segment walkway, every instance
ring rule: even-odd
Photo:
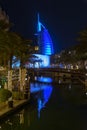
[[[10,108],[8,105],[8,103],[1,103],[0,106],[0,119],[7,116],[8,115],[15,111],[22,106],[30,102],[28,101],[30,100],[14,100],[13,103],[13,108]]]

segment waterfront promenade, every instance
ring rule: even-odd
[[[29,104],[30,102],[30,100],[13,100],[13,107],[10,107],[9,108],[8,103],[1,103],[0,106],[0,119],[1,119],[7,116],[7,115],[11,115],[9,114],[13,113],[20,108],[26,104]]]

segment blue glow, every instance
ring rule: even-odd
[[[39,13],[38,15],[38,22],[37,27],[38,41],[39,49],[39,53],[45,55],[50,55],[54,53],[52,40],[51,39],[50,35],[48,31],[44,26],[44,24],[43,26],[39,19]]]
[[[52,91],[52,87],[46,87],[41,93],[41,95],[38,99],[38,116],[40,119],[40,115],[41,109],[45,107],[45,105],[48,101],[51,95]]]
[[[38,14],[38,21],[37,32],[40,32],[41,30],[41,24],[39,20],[39,12]]]
[[[43,61],[40,63],[40,67],[48,67],[50,64],[50,56],[46,55],[35,54],[33,54],[39,58],[37,59],[41,59]],[[37,66],[37,61],[36,64]],[[37,67],[36,66],[36,68],[37,68]]]
[[[52,81],[52,78],[48,77],[44,77],[40,76],[42,77],[37,77],[36,81],[38,81],[48,83],[52,83],[53,79]]]
[[[12,63],[13,61],[12,66],[12,68],[16,68],[20,67],[20,60],[17,60],[15,56],[14,55],[13,59]]]
[[[52,93],[52,91],[53,89],[51,85],[41,84],[36,83],[32,83],[31,85],[30,83],[30,92],[33,93],[34,93],[38,92],[37,96],[37,100],[38,108],[37,107],[38,112],[38,116],[40,119],[40,112],[43,107],[45,107],[45,105],[48,101]]]

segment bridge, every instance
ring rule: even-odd
[[[85,78],[86,80],[85,72],[84,72],[80,70],[74,70],[68,69],[54,68],[32,68],[28,69],[28,74],[32,80],[33,79],[34,79],[35,76],[42,76],[51,77],[55,79],[63,78],[66,79],[76,79],[80,81],[81,83],[85,84]]]

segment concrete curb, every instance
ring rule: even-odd
[[[25,105],[30,104],[30,100],[25,100],[21,101],[17,101],[17,102],[13,104],[13,108],[9,108],[8,105],[1,111],[0,116],[0,120],[4,118],[5,118],[13,113],[14,113],[19,109]]]

